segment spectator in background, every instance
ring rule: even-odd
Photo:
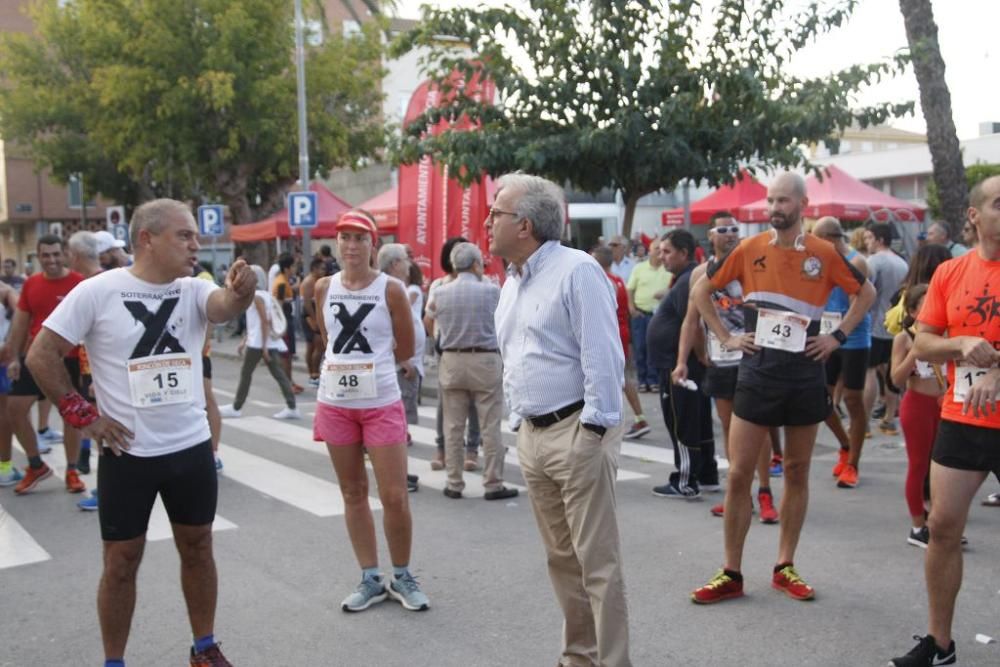
[[[944,246],[949,250],[953,258],[962,256],[970,249],[963,244],[950,240],[950,231],[947,225],[939,222],[936,222],[931,224],[927,231],[927,242]]]
[[[314,297],[316,282],[326,275],[326,264],[321,255],[312,259],[309,272],[302,281],[300,288],[300,292],[302,300],[302,323],[303,335],[307,345],[306,359],[310,385],[318,387],[320,382],[320,368],[324,351],[322,342],[318,336],[319,326],[316,314]]]
[[[271,286],[271,295],[281,306],[287,325],[283,336],[287,350],[282,352],[282,366],[295,394],[300,393],[305,389],[294,382],[292,374],[292,359],[296,353],[294,326],[293,307],[294,300],[298,287],[294,272],[295,260],[290,254],[284,254],[278,259],[278,272]]]
[[[611,248],[613,255],[613,259],[612,272],[623,280],[627,284],[633,269],[636,265],[636,261],[628,254],[631,247],[630,243],[624,236],[616,235],[606,244]]]
[[[106,270],[128,266],[132,263],[124,250],[126,243],[115,238],[111,233],[102,230],[94,233],[97,240],[99,259],[102,268]]]
[[[0,281],[10,286],[19,291],[26,280],[25,276],[17,271],[17,261],[11,258],[3,259],[2,268],[2,275],[0,275]]]
[[[865,241],[865,235],[866,229],[863,227],[858,227],[850,234],[849,243],[850,246],[864,257],[867,258],[869,253]]]
[[[659,391],[659,375],[657,369],[649,360],[647,349],[647,327],[660,302],[667,293],[673,276],[663,265],[660,249],[660,242],[654,242],[648,259],[635,265],[626,283],[629,300],[629,307],[632,318],[632,340],[635,356],[638,383],[644,392]]]
[[[962,237],[964,245],[971,249],[975,248],[978,244],[978,235],[976,229],[968,219],[964,224],[962,230]]]
[[[339,265],[332,252],[331,246],[325,244],[320,247],[319,257],[324,261],[325,275],[330,276],[339,271],[340,269]]]
[[[641,262],[647,259],[649,254],[647,246],[640,241],[634,245],[633,250],[633,256],[636,262]]]

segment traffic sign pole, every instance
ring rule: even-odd
[[[300,186],[303,191],[309,191],[310,180],[308,146],[308,138],[306,108],[306,93],[304,51],[302,0],[295,0],[295,33],[296,55],[298,123]],[[311,254],[310,228],[306,226],[303,230],[302,245],[304,262],[307,266]]]

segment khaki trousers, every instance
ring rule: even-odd
[[[502,487],[505,449],[502,442],[501,423],[503,406],[501,358],[496,352],[453,352],[445,351],[442,355],[438,370],[443,410],[443,431],[445,443],[445,461],[449,488],[461,492],[465,486],[463,478],[465,427],[471,400],[475,406],[479,421],[484,457],[484,486],[488,492]]]
[[[566,667],[629,667],[628,614],[616,512],[615,485],[618,458],[624,428],[620,426],[608,430],[603,438],[583,427],[577,413],[548,427],[535,428],[525,419],[518,431],[518,452],[523,474],[547,556],[549,575],[558,601],[564,613],[564,646],[560,664]]]

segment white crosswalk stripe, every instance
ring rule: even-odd
[[[0,570],[7,568],[50,560],[50,555],[4,508],[0,505]]]

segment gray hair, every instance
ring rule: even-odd
[[[613,254],[611,248],[605,245],[601,245],[594,248],[591,252],[591,254],[601,266],[602,268],[607,269],[611,267],[613,263]]]
[[[943,235],[945,239],[950,240],[951,238],[951,233],[949,227],[939,222],[935,222],[930,225],[930,228],[936,229]]]
[[[476,245],[466,242],[454,245],[450,257],[453,267],[456,272],[470,271],[477,263],[482,267],[483,261],[482,253]]]
[[[251,269],[256,277],[257,283],[256,289],[266,291],[268,290],[268,276],[266,271],[259,265],[251,265]]]
[[[408,260],[406,245],[398,243],[389,243],[382,246],[379,250],[377,256],[378,269],[383,272],[387,272],[394,262],[398,260]]]
[[[67,243],[69,249],[76,255],[84,259],[95,262],[99,259],[97,236],[92,232],[81,230],[73,234],[69,239]]]
[[[129,240],[132,248],[138,248],[138,241],[139,233],[144,229],[153,234],[158,234],[162,232],[170,220],[177,215],[185,216],[193,220],[190,208],[185,203],[172,199],[162,198],[147,202],[138,207],[133,214],[129,227]]]
[[[553,182],[538,176],[520,173],[512,173],[501,176],[497,181],[498,189],[511,188],[519,194],[520,198],[515,211],[519,219],[529,219],[532,223],[533,235],[536,240],[542,243],[561,239],[565,223],[565,196],[562,188]]]

